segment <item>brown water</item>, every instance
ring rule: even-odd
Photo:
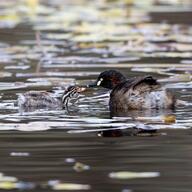
[[[192,119],[191,98],[192,84],[190,80],[184,82],[177,77],[178,82],[165,85],[175,93],[177,98],[187,101],[188,105],[171,111],[135,111],[125,115],[125,118],[109,118],[107,89],[96,89],[86,91],[75,105],[70,106],[70,112],[59,110],[36,110],[20,113],[17,104],[17,95],[28,90],[44,90],[51,91],[57,96],[62,94],[62,88],[72,84],[85,84],[94,81],[100,72],[109,69],[118,69],[129,77],[150,74],[158,78],[164,78],[173,77],[177,74],[183,75],[185,79],[191,75],[192,69],[191,23],[187,14],[191,14],[190,5],[184,6],[158,7],[130,7],[120,2],[105,3],[94,1],[92,3],[84,1],[67,3],[62,1],[45,2],[40,5],[36,4],[21,4],[10,1],[6,4],[3,0],[0,4],[2,12],[0,19],[0,91],[0,172],[7,176],[17,177],[18,181],[13,181],[9,178],[0,177],[0,187],[3,191],[20,189],[34,191],[53,191],[59,182],[64,183],[82,184],[88,191],[156,192],[190,192],[192,188],[191,137]],[[135,134],[135,127],[157,130],[154,134]],[[126,171],[126,178],[110,178],[111,172]],[[190,23],[186,25],[179,25],[172,19],[174,15],[182,14],[183,20],[177,23]],[[172,115],[175,120],[164,123],[168,115]],[[164,14],[164,11],[170,8],[172,14]],[[148,10],[154,10],[151,18]],[[70,190],[75,191],[73,184]],[[140,173],[144,171],[145,177]],[[66,184],[62,189],[66,189]]]

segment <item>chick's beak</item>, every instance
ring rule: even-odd
[[[84,92],[86,89],[86,87],[78,87],[77,90],[78,93]]]

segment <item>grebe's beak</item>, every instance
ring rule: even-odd
[[[93,82],[95,83],[92,83],[86,86],[89,88],[92,88],[97,87],[97,82]]]

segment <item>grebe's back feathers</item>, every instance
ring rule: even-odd
[[[134,91],[136,93],[140,94],[144,92],[155,90],[161,87],[159,83],[158,83],[156,79],[155,79],[151,76],[147,76],[143,77],[136,77],[128,79],[125,81],[119,84],[112,90],[111,95],[115,94],[116,92],[121,91],[123,93],[125,93],[129,91]]]
[[[44,91],[29,91],[25,93],[19,95],[18,100],[18,106],[21,107],[50,107],[59,106],[61,103],[58,99],[54,97],[52,93]]]

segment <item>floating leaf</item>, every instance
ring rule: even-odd
[[[17,184],[13,182],[6,181],[4,182],[0,181],[0,189],[9,190],[17,188]]]
[[[17,177],[7,176],[3,174],[1,174],[0,177],[0,183],[4,183],[8,182],[9,183],[15,182],[19,179],[15,178]]]
[[[174,123],[176,122],[176,118],[175,115],[163,115],[163,116],[147,117],[136,117],[135,119],[138,121],[143,121],[149,123],[159,123],[157,122],[161,123],[159,122],[170,123]],[[153,128],[149,125],[139,124],[139,128],[140,127],[144,126],[143,128],[145,128],[145,126],[150,130],[150,126],[152,130]]]
[[[167,115],[163,117],[165,123],[175,123],[176,122],[176,118],[175,115]]]
[[[25,157],[30,156],[30,153],[26,152],[12,152],[11,151],[10,156],[21,156]]]
[[[66,158],[65,161],[67,163],[74,163],[76,160],[73,158]]]
[[[148,178],[159,177],[160,175],[160,173],[158,172],[132,172],[126,171],[123,171],[119,172],[111,172],[109,175],[110,178],[119,179],[129,179],[144,178]]]
[[[54,189],[52,190],[90,190],[91,188],[91,186],[86,184],[82,184],[70,183],[59,183],[55,185],[54,184],[52,188]]]

